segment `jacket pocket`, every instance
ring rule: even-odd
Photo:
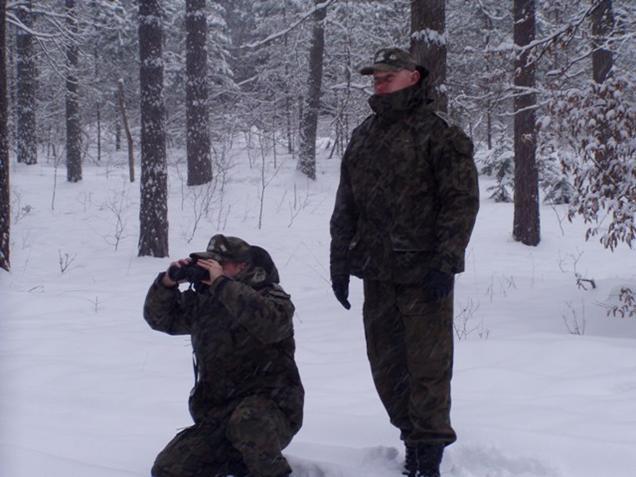
[[[434,249],[424,239],[418,240],[391,235],[391,240],[393,256],[392,264],[393,280],[397,283],[411,284],[422,283],[425,273],[430,269],[430,265],[435,255]]]

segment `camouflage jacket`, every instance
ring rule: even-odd
[[[398,283],[416,283],[422,280],[427,270],[436,269],[449,273],[458,273],[464,270],[464,253],[472,231],[479,205],[477,173],[473,158],[473,146],[468,137],[457,127],[449,125],[428,106],[421,88],[417,85],[388,95],[372,96],[369,101],[374,113],[355,129],[342,161],[340,181],[330,225],[331,235],[331,276],[352,274],[362,278],[388,280]]]
[[[219,279],[209,287],[204,285],[182,292],[177,288],[167,288],[161,283],[162,273],[150,287],[144,305],[144,318],[153,329],[173,335],[190,334],[194,357],[196,381],[189,400],[190,411],[196,423],[207,415],[216,415],[234,407],[243,398],[253,395],[267,396],[273,400],[287,416],[293,428],[297,430],[301,427],[304,392],[294,358],[295,347],[292,319],[294,308],[290,298],[277,283],[270,283],[257,289],[239,280]]]

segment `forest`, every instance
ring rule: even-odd
[[[285,452],[297,477],[387,477],[401,474],[403,447],[377,398],[365,354],[361,283],[352,279],[349,312],[332,297],[329,275],[329,222],[339,178],[340,162],[355,127],[370,114],[371,81],[358,73],[380,47],[395,46],[409,50],[430,72],[427,88],[434,109],[450,123],[459,125],[473,141],[480,185],[480,210],[467,252],[465,272],[457,276],[454,330],[456,357],[453,378],[453,421],[460,437],[444,457],[442,472],[447,477],[562,477],[631,476],[635,467],[636,280],[633,249],[636,235],[636,1],[627,0],[0,0],[0,433],[0,476],[16,477],[81,475],[91,477],[147,476],[155,455],[175,431],[188,424],[187,397],[193,380],[189,342],[152,332],[141,317],[144,296],[154,277],[177,258],[202,249],[215,232],[239,236],[270,251],[297,309],[294,318],[298,365],[307,393],[304,428]]]
[[[515,202],[513,234],[522,243],[533,246],[540,242],[539,188],[549,202],[569,204],[569,216],[581,215],[589,226],[587,234],[613,250],[620,242],[631,246],[635,238],[634,97],[634,29],[636,6],[629,0],[488,1],[398,0],[159,1],[93,0],[4,1],[2,120],[0,266],[10,268],[10,158],[27,165],[42,161],[66,167],[67,182],[82,180],[82,163],[101,163],[104,143],[128,150],[131,182],[136,159],[141,161],[140,255],[167,256],[166,191],[167,149],[186,147],[187,185],[201,185],[213,180],[221,149],[239,132],[256,130],[297,158],[299,171],[315,180],[317,131],[333,138],[329,157],[342,155],[352,128],[365,116],[369,86],[355,70],[379,47],[395,45],[409,48],[429,71],[429,94],[436,109],[464,128],[478,148],[486,151],[481,171],[498,179],[489,191],[495,200]]]

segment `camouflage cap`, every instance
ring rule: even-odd
[[[212,259],[219,261],[228,260],[242,262],[240,261],[250,262],[250,252],[251,248],[249,244],[243,240],[237,237],[227,236],[220,234],[216,234],[209,241],[206,251],[202,252],[195,252],[190,254],[191,258]]]
[[[404,69],[412,71],[416,69],[418,65],[412,55],[408,52],[399,48],[384,48],[377,51],[374,56],[373,64],[364,66],[359,70],[360,74],[365,75],[370,75],[376,72],[381,72],[396,71]]]

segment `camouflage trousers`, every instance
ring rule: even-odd
[[[453,355],[453,294],[439,301],[430,300],[420,285],[405,285],[381,281],[365,280],[363,314],[368,356],[376,389],[393,425],[400,429],[402,438],[408,445],[433,444],[448,445],[457,439],[450,423],[450,384],[452,375]]]
[[[252,396],[242,400],[231,410],[216,412],[178,433],[158,455],[152,469],[152,477],[224,477],[228,475],[256,477],[276,477],[288,474],[291,470],[281,451],[292,440],[293,432],[284,414],[271,400],[260,396]]]

